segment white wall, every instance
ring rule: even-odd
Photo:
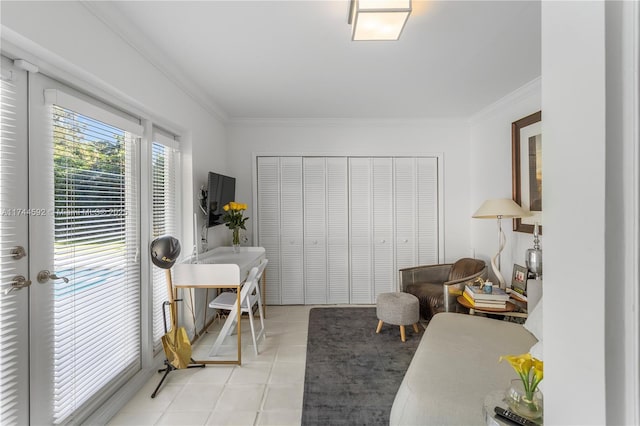
[[[511,123],[540,110],[541,102],[541,79],[536,79],[474,115],[470,121],[470,133],[471,171],[469,204],[466,211],[469,218],[485,200],[495,198],[512,198]],[[501,256],[501,271],[508,286],[511,281],[511,276],[514,263],[525,266],[525,250],[533,247],[533,238],[531,234],[512,232],[513,224],[511,219],[504,219],[501,226],[505,233],[507,242]],[[489,266],[491,259],[498,251],[497,220],[471,219],[471,245],[477,257],[486,261]],[[544,236],[540,236],[541,245],[544,260]],[[543,189],[548,185],[543,174]],[[544,155],[545,138],[543,134],[543,159]]]
[[[605,274],[605,177],[605,2],[542,2],[542,128],[545,145],[543,160],[545,222],[544,306],[545,424],[602,425],[607,423],[605,401],[605,290],[607,282]]]
[[[470,152],[469,147],[468,124],[462,120],[407,121],[361,120],[345,120],[339,121],[319,120],[266,121],[236,121],[229,129],[229,167],[237,179],[237,199],[247,202],[252,200],[252,153],[295,154],[378,155],[422,155],[442,153],[444,166],[444,223],[445,261],[451,261],[469,255],[469,235],[470,217],[468,213]],[[251,205],[247,216],[254,217]]]
[[[193,212],[198,205],[193,194],[206,180],[208,171],[214,169],[226,172],[226,136],[223,122],[187,95],[129,44],[125,41],[80,3],[76,2],[22,2],[2,1],[2,30],[3,52],[30,60],[51,76],[63,80],[68,77],[68,84],[80,86],[87,85],[104,91],[106,98],[131,107],[132,112],[151,119],[180,134],[183,152],[183,216],[184,226],[182,240],[183,252],[190,253],[192,244]],[[214,238],[210,245],[218,245]]]
[[[607,424],[640,424],[640,372],[639,353],[640,327],[637,309],[640,293],[640,252],[640,237],[638,224],[640,220],[640,180],[638,176],[640,162],[639,119],[640,109],[640,80],[638,76],[640,61],[640,4],[636,2],[606,2],[606,121],[607,128],[606,139],[606,191],[607,195],[606,214],[606,287],[605,306],[606,324],[605,331]]]

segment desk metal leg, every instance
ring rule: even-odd
[[[205,292],[204,305],[204,309],[203,314],[204,316],[203,321],[203,325],[204,333],[206,333],[207,316],[207,312],[208,308],[209,298],[208,293],[209,295],[209,289],[207,288]],[[194,327],[197,331],[197,328],[194,323]]]
[[[241,314],[242,316],[241,307],[241,288],[239,285],[237,288],[237,298],[236,296],[237,308],[237,353],[238,365],[241,365]]]

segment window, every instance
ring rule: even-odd
[[[165,235],[170,235],[179,238],[178,231],[178,204],[177,199],[179,192],[177,185],[177,179],[180,160],[179,144],[174,136],[158,129],[154,129],[152,148],[152,208],[153,220],[152,239]],[[159,351],[161,347],[161,337],[165,334],[162,305],[164,301],[168,300],[165,271],[152,265],[153,295],[153,337],[154,351]],[[167,308],[167,324],[169,312]]]
[[[130,376],[140,369],[140,293],[138,157],[138,135],[118,125],[122,120],[97,106],[54,90],[47,90],[45,95],[51,105],[53,144],[53,266],[57,275],[65,278],[55,280],[50,314],[53,325],[53,420],[55,424],[69,421],[80,407],[96,398],[103,398],[102,390],[114,381]]]

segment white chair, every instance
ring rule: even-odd
[[[258,355],[258,346],[257,341],[262,337],[266,337],[262,305],[262,301],[259,284],[269,259],[263,259],[259,265],[251,269],[247,278],[241,289],[240,297],[241,313],[248,313],[255,354]],[[234,330],[235,321],[237,321],[237,294],[230,292],[224,292],[217,296],[214,300],[209,303],[209,308],[231,311],[220,333],[220,336],[226,336]],[[257,335],[256,334],[253,318],[253,307],[257,304],[260,318],[261,328]],[[222,342],[222,339],[217,339],[211,351],[211,355],[215,355]]]

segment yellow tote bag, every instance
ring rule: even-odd
[[[186,368],[191,362],[192,350],[189,338],[184,327],[177,328],[174,328],[167,333],[161,338],[167,361],[173,366],[178,369]]]

